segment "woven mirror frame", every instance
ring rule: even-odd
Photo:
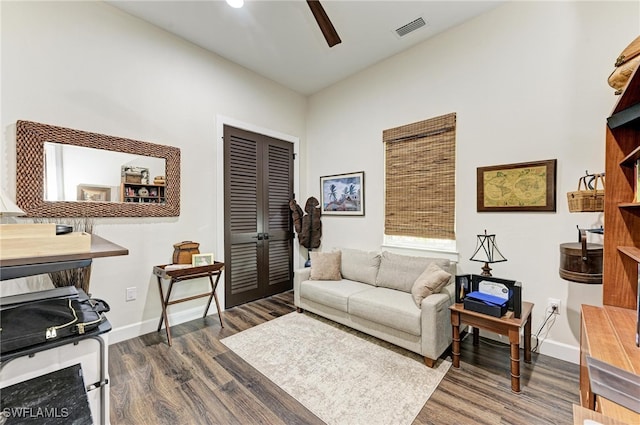
[[[175,217],[180,215],[180,149],[173,147],[50,125],[21,120],[17,122],[16,135],[16,203],[30,217]],[[45,169],[44,142],[52,142],[165,159],[166,175],[166,183],[165,192],[166,200],[164,204],[149,204],[104,202],[44,201],[44,173]]]

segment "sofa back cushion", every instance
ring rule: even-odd
[[[381,259],[380,266],[376,280],[376,286],[399,290],[410,293],[414,283],[432,262],[436,264],[445,271],[449,272],[451,265],[449,259],[410,256],[395,254],[384,250],[381,255]]]
[[[343,278],[372,285],[375,285],[381,258],[379,252],[373,252],[351,249],[342,249],[342,256],[341,273]]]

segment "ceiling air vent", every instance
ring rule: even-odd
[[[421,16],[413,21],[404,25],[400,27],[395,30],[398,36],[402,37],[426,25],[425,21]]]

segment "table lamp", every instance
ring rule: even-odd
[[[482,270],[481,276],[492,276],[489,264],[499,262],[507,261],[500,252],[496,244],[494,234],[488,236],[486,229],[484,234],[477,235],[477,246],[470,260],[473,261],[483,262],[485,263]]]
[[[26,215],[4,191],[0,191],[0,222],[4,222],[4,217],[11,217],[22,216]]]

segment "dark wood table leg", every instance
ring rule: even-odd
[[[473,346],[478,346],[479,344],[479,328],[475,326],[473,326],[473,332],[472,330],[473,340]]]
[[[209,275],[209,278],[211,286],[211,296],[210,296],[204,313],[203,318],[206,317],[208,311],[211,303],[214,298],[216,306],[220,322],[222,328],[224,328],[223,320],[222,319],[220,307],[216,291],[218,284],[220,279],[221,273],[217,273],[215,283],[212,278],[212,275]]]
[[[170,280],[169,287],[165,298],[163,292],[161,278],[159,277],[157,278],[158,282],[159,290],[161,300],[162,310],[162,315],[160,319],[157,331],[160,332],[163,322],[165,323],[165,330],[166,332],[168,345],[171,347],[172,343],[168,318],[167,308],[173,285],[174,282],[173,279]]]
[[[524,359],[525,363],[531,363],[531,315],[529,315],[526,322],[524,326]]]
[[[459,368],[460,364],[460,317],[458,313],[451,311],[452,335],[452,364],[454,368]]]
[[[518,393],[520,392],[520,360],[519,345],[520,339],[519,328],[509,330],[510,349],[511,371],[511,388],[513,392]]]

